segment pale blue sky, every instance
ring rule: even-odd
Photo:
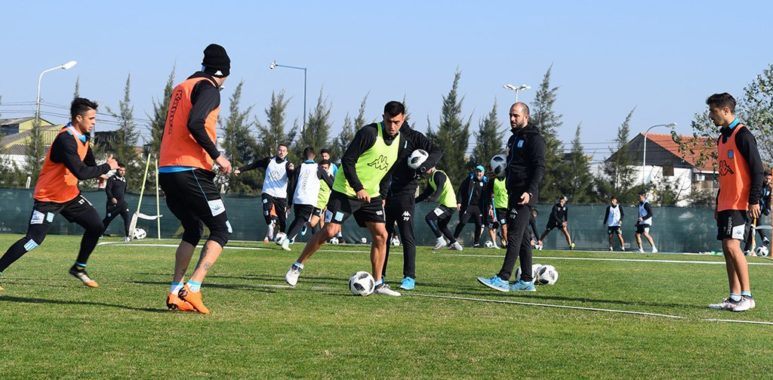
[[[553,84],[559,87],[556,110],[563,114],[562,141],[569,142],[578,123],[583,122],[583,141],[589,151],[607,155],[607,145],[627,113],[635,106],[634,133],[658,123],[678,122],[680,132],[687,133],[693,113],[704,111],[704,99],[713,92],[728,91],[740,98],[743,87],[773,61],[769,40],[773,30],[769,20],[773,5],[763,1],[659,1],[637,2],[611,1],[397,1],[385,2],[345,1],[200,2],[131,1],[15,2],[3,4],[2,49],[0,89],[2,118],[32,114],[38,73],[72,59],[80,63],[72,70],[47,73],[42,83],[45,103],[69,105],[76,77],[80,77],[80,94],[116,109],[128,73],[132,75],[132,97],[136,117],[143,119],[152,112],[151,100],[159,98],[169,71],[176,65],[178,82],[200,67],[203,48],[212,41],[225,46],[232,60],[232,74],[223,93],[223,107],[239,79],[245,82],[242,105],[254,105],[253,115],[265,120],[263,109],[268,105],[271,92],[283,90],[292,98],[287,118],[301,120],[303,77],[301,71],[267,69],[271,61],[308,68],[309,110],[313,107],[321,87],[332,106],[333,132],[339,131],[346,113],[355,113],[363,95],[368,94],[368,117],[376,119],[386,101],[405,97],[417,127],[425,131],[427,118],[437,125],[442,96],[448,92],[455,69],[462,70],[460,92],[464,97],[464,115],[472,115],[473,129],[497,99],[502,126],[507,129],[506,113],[514,95],[501,87],[505,83],[528,83],[534,88],[520,97],[530,103],[546,69],[553,64]],[[65,121],[50,112],[65,114],[66,110],[43,107],[52,121]],[[106,121],[96,127],[103,130],[116,128]]]

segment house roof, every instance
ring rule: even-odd
[[[31,117],[27,117],[7,119],[0,119],[0,126],[12,125],[21,124],[36,119],[32,115]],[[44,118],[40,118],[40,126],[55,125]]]
[[[702,152],[709,157],[716,149],[714,139],[709,139],[705,137],[696,137],[683,135],[679,135],[681,141],[687,145],[688,149],[682,153],[679,149],[679,145],[673,139],[671,134],[664,134],[648,133],[647,138],[648,142],[654,143],[676,156],[682,159],[687,163],[701,171],[714,172],[714,158],[705,159],[701,166],[696,165]],[[642,132],[638,136],[644,137]]]

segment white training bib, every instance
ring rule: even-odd
[[[306,161],[300,165],[298,178],[293,199],[293,204],[304,205],[316,205],[318,200],[318,196],[321,182],[317,175],[318,171],[318,165],[313,161]]]
[[[267,194],[275,198],[288,198],[287,189],[288,179],[286,167],[287,161],[280,163],[276,163],[276,157],[272,157],[266,169],[263,184],[262,192]]]

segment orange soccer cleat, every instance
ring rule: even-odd
[[[167,307],[171,310],[186,311],[195,311],[195,308],[190,303],[186,301],[181,299],[178,295],[173,293],[169,293],[166,302]]]
[[[179,292],[178,294],[181,299],[188,302],[194,309],[200,313],[205,314],[209,314],[209,309],[203,304],[202,295],[201,291],[195,292],[191,291],[187,283]]]

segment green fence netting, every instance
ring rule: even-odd
[[[695,252],[720,250],[721,246],[716,240],[716,227],[711,207],[653,207],[654,219],[651,231],[659,250],[666,252]],[[608,245],[606,231],[603,221],[606,205],[569,205],[569,228],[578,249],[605,250]],[[259,197],[225,196],[224,201],[233,231],[232,240],[262,240],[266,233],[266,225],[262,217]],[[0,194],[0,231],[8,233],[25,233],[33,205],[32,191],[28,189],[1,189]],[[433,245],[436,240],[424,221],[424,216],[434,208],[434,204],[422,203],[416,206],[414,217],[415,234],[418,245]],[[168,210],[163,196],[160,203],[161,223],[161,237],[166,238],[180,237],[181,233],[180,224]],[[634,223],[637,212],[635,205],[624,205],[625,217],[623,228],[627,248],[634,247]],[[361,243],[363,238],[370,240],[368,231],[360,229],[351,217],[343,226],[344,237],[347,243]],[[63,217],[58,216],[49,230],[53,234],[81,234],[83,230],[79,226],[67,223]],[[83,192],[101,214],[105,213],[105,193],[101,191]],[[559,231],[555,230],[544,241],[546,249],[565,248],[566,244]],[[155,215],[156,209],[155,194],[145,194],[141,210],[144,214]],[[539,233],[543,231],[552,205],[537,205],[540,214],[537,222]],[[147,238],[157,238],[156,222],[139,219],[138,226],[147,231]],[[112,222],[107,232],[111,234],[122,234],[122,220],[118,218]],[[473,226],[468,223],[461,237],[465,243],[471,243]],[[138,195],[128,194],[127,199],[133,214],[137,205]],[[449,227],[454,229],[459,216],[455,214]],[[299,242],[307,240],[310,234],[298,237]],[[288,223],[295,217],[290,213]],[[484,232],[484,242],[488,235]]]

